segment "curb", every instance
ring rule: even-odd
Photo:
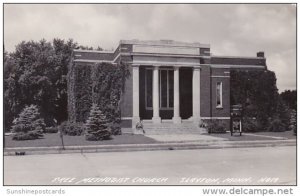
[[[16,152],[25,152],[26,155],[41,154],[58,154],[81,153],[109,152],[120,152],[143,151],[170,150],[179,150],[202,149],[212,149],[235,148],[241,148],[264,147],[287,146],[296,146],[296,140],[292,139],[287,140],[270,140],[248,141],[204,141],[182,142],[156,143],[154,144],[130,144],[108,145],[102,145],[80,146],[66,146],[64,151],[61,146],[47,147],[28,147],[6,148],[4,150],[4,156],[12,156],[16,155]]]

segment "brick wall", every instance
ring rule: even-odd
[[[203,65],[202,67],[201,65],[201,72],[200,77],[201,75],[200,82],[200,115],[203,117],[210,117],[211,109],[211,89],[210,72],[211,70],[209,66],[207,66]]]
[[[210,48],[200,48],[200,55],[206,56],[210,56]]]
[[[113,60],[113,53],[108,53],[92,52],[86,52],[78,51],[74,51],[74,59],[78,59],[91,60]]]
[[[211,71],[211,99],[212,117],[230,117],[230,73],[229,75],[230,70],[228,69],[214,69],[214,67]],[[222,108],[217,108],[216,105],[217,100],[216,99],[216,87],[218,82],[221,82],[222,84]]]
[[[264,58],[240,58],[238,57],[234,58],[216,57],[212,57],[211,59],[211,63],[214,64],[219,64],[236,65],[260,65],[265,66],[266,64],[266,59]]]

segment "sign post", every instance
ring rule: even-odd
[[[239,133],[241,137],[242,133],[242,106],[240,105],[232,105],[231,108],[231,121],[230,125],[231,123],[230,129],[231,131],[231,135],[232,137],[234,133]]]

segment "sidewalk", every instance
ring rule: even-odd
[[[78,146],[68,146],[63,150],[61,146],[47,147],[25,147],[9,148],[5,148],[4,153],[5,156],[14,155],[18,152],[25,152],[26,155],[33,154],[52,154],[75,153],[84,153],[107,152],[113,152],[136,151],[142,151],[165,150],[176,150],[199,149],[209,149],[232,148],[238,148],[261,147],[288,146],[296,146],[296,139],[288,139],[286,140],[268,140],[246,141],[237,141],[215,140],[189,141],[175,142],[158,143],[150,144],[129,144],[107,145],[100,145]]]

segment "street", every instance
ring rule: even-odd
[[[104,153],[66,154],[31,155],[19,156],[4,156],[4,184],[7,185],[296,185],[296,146],[290,146],[288,147],[239,148],[215,149],[183,150],[157,151],[119,152]]]

